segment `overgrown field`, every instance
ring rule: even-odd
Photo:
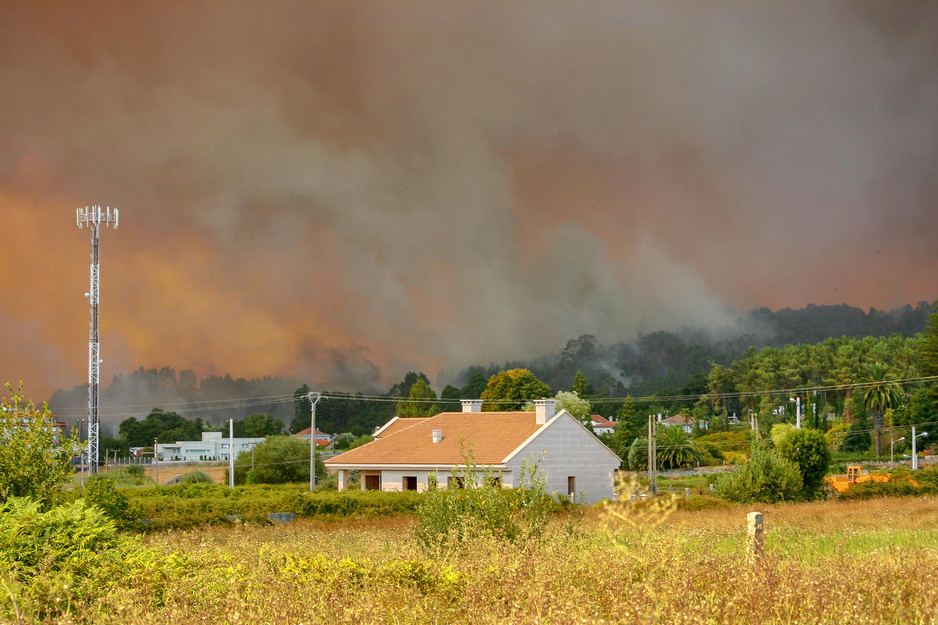
[[[596,509],[555,519],[543,536],[512,544],[482,536],[430,550],[415,539],[413,517],[297,521],[286,525],[240,525],[148,534],[107,549],[66,587],[68,579],[49,562],[38,564],[33,582],[15,582],[8,576],[0,593],[0,615],[8,622],[168,624],[217,623],[612,623],[938,623],[938,497],[911,497],[675,512],[661,523],[637,514],[620,521]],[[750,564],[745,551],[747,512],[763,511],[767,529],[765,557]]]

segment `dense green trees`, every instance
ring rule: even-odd
[[[294,400],[294,414],[289,427],[289,433],[295,434],[305,429],[310,427],[311,419],[311,404],[308,398],[311,389],[307,384],[303,384],[293,392]]]
[[[495,411],[504,411],[521,410],[526,401],[553,396],[551,389],[537,378],[530,370],[520,368],[503,371],[491,377],[481,397],[484,401],[482,410]]]
[[[857,422],[856,434],[848,435],[852,449],[862,441],[863,430],[871,429],[877,434],[884,426],[884,416],[893,413],[898,424],[930,420],[920,392],[923,386],[913,381],[920,375],[917,357],[922,339],[894,336],[887,338],[874,337],[829,339],[815,345],[800,345],[777,348],[749,349],[743,358],[727,367],[713,363],[709,377],[710,385],[701,407],[706,407],[721,424],[724,418],[724,401],[738,401],[742,415],[751,412],[758,415],[760,427],[766,432],[776,422],[794,422],[795,404],[788,401],[788,394],[796,394],[802,398],[803,420],[806,427],[826,429],[829,415],[840,417],[849,424]],[[786,390],[785,395],[779,395],[779,390]],[[912,419],[913,410],[918,417]]]
[[[402,418],[425,417],[434,416],[440,411],[434,402],[437,398],[435,393],[430,387],[425,378],[420,378],[410,387],[407,399],[400,400],[397,404],[397,416]]]
[[[284,426],[282,420],[269,414],[254,414],[244,419],[235,421],[233,425],[235,437],[251,438],[268,436],[281,434]]]
[[[938,304],[928,319],[925,331],[921,335],[917,353],[917,365],[922,376],[938,376]],[[929,396],[934,406],[938,406],[938,383],[934,383],[929,386]]]
[[[189,420],[174,412],[155,408],[141,421],[132,416],[125,420],[119,425],[120,438],[130,447],[143,447],[152,446],[155,438],[163,442],[191,440],[200,440],[202,432],[213,428],[199,418]]]
[[[633,441],[647,431],[647,417],[638,411],[632,398],[628,397],[617,412],[617,422],[608,445],[623,459],[627,461],[630,447]]]

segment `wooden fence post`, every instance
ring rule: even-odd
[[[764,523],[763,514],[758,512],[752,512],[748,514],[748,529],[747,552],[748,558],[751,563],[757,562],[761,559],[764,549]]]

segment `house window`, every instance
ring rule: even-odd
[[[403,490],[417,491],[417,476],[403,476]]]
[[[365,490],[381,490],[380,479],[380,474],[364,475]]]
[[[576,483],[575,485],[576,480],[575,476],[568,476],[568,493],[571,503],[575,503]]]
[[[448,487],[452,489],[452,488],[459,489],[466,488],[462,477],[460,476],[455,477],[450,477],[448,483]]]
[[[501,486],[501,476],[493,476],[484,478],[484,484],[491,487],[500,488]]]

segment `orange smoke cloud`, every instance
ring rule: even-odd
[[[538,356],[585,332],[615,342],[651,330],[734,324],[737,309],[843,303],[884,308],[935,298],[938,141],[938,11],[926,4],[897,2],[873,11],[852,3],[782,5],[759,0],[745,12],[718,5],[619,5],[407,3],[367,8],[286,1],[263,9],[206,2],[140,5],[134,12],[70,3],[8,3],[0,9],[0,81],[7,93],[0,115],[0,194],[7,230],[0,287],[4,378],[26,380],[41,395],[85,381],[89,237],[75,227],[71,212],[78,206],[100,202],[121,208],[121,227],[101,237],[102,378],[142,365],[193,369],[197,374],[282,375],[351,390],[391,383],[409,369],[428,371]]]

